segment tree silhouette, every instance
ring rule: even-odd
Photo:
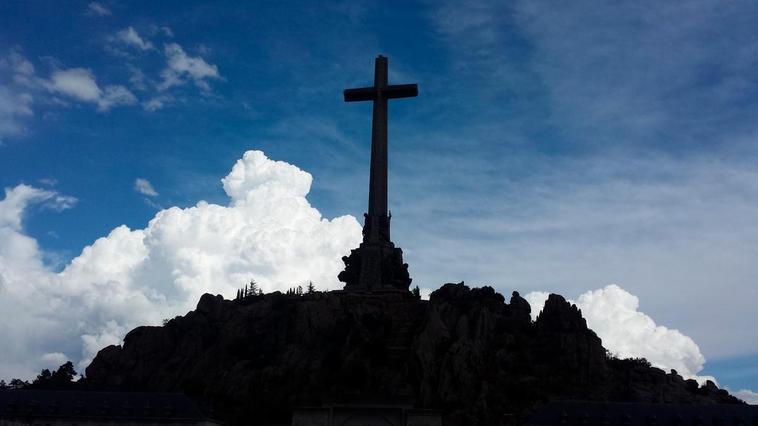
[[[26,387],[29,386],[29,382],[14,378],[10,380],[8,387],[10,389],[21,389]]]
[[[37,377],[33,382],[33,384],[34,384],[51,381],[52,375],[51,371],[47,369],[43,369]]]
[[[312,282],[313,281],[309,281],[306,292],[309,294],[311,294],[315,292],[315,287]]]
[[[74,378],[77,374],[71,361],[67,361],[67,362],[60,366],[57,371],[52,374],[52,379],[63,383],[67,383],[72,382]]]
[[[55,371],[51,373],[49,369],[43,369],[34,381],[28,386],[32,388],[41,389],[54,389],[58,390],[71,388],[73,385],[73,380],[77,374],[71,361],[67,361]]]
[[[263,296],[264,294],[263,290],[258,286],[257,282],[252,278],[249,283],[242,288],[237,290],[235,301],[244,301],[252,297],[259,296]]]
[[[412,289],[412,293],[417,299],[421,299],[421,297],[420,290],[418,286],[416,286]]]

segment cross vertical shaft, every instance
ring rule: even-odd
[[[388,99],[411,97],[417,96],[418,90],[416,84],[388,85],[388,59],[381,55],[376,58],[375,65],[374,86],[344,90],[344,98],[346,102],[361,101],[373,101],[373,110],[368,210],[365,216],[363,232],[363,241],[357,249],[352,250],[350,256],[342,257],[346,267],[337,277],[345,283],[345,290],[354,291],[397,290],[407,291],[411,282],[406,265],[402,260],[402,250],[394,246],[390,238],[390,218],[388,214]]]
[[[354,89],[344,90],[345,102],[362,101],[373,101],[372,133],[368,212],[365,220],[363,233],[365,242],[390,242],[390,232],[388,212],[388,99],[414,97],[419,93],[416,84],[388,85],[388,59],[380,54],[375,61],[374,86]]]
[[[368,216],[365,220],[370,221],[368,240],[375,241],[384,239],[381,230],[383,222],[387,220],[388,206],[388,103],[383,91],[387,88],[388,78],[388,63],[386,57],[378,56],[375,62],[375,70],[374,87],[376,91],[373,106],[370,175],[369,190]],[[389,228],[385,239],[389,242]]]

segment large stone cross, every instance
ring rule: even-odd
[[[376,58],[374,85],[370,87],[344,90],[344,98],[346,102],[363,101],[373,101],[373,113],[368,211],[365,217],[363,232],[363,242],[347,256],[343,257],[345,268],[337,277],[345,283],[345,291],[408,290],[411,282],[407,269],[407,264],[403,263],[401,249],[394,246],[390,238],[390,218],[388,214],[388,126],[387,119],[388,99],[414,97],[418,94],[417,84],[388,85],[388,59],[381,55]]]
[[[417,84],[388,85],[388,61],[386,57],[379,55],[375,61],[374,86],[344,90],[344,98],[345,102],[366,101],[373,101],[373,113],[368,212],[364,224],[364,241],[390,241],[388,207],[388,99],[414,97],[418,95]]]

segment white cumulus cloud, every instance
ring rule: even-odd
[[[40,203],[49,208],[59,211],[71,208],[77,202],[76,198],[59,194],[57,192],[39,189],[23,184],[11,189],[5,188],[5,198],[0,201],[0,227],[14,231],[20,231],[24,209],[30,204],[35,203]]]
[[[49,368],[54,368],[59,366],[69,360],[67,356],[60,352],[54,352],[50,353],[42,354],[41,360],[44,365],[51,367]]]
[[[550,293],[546,292],[537,291],[533,291],[523,296],[527,301],[530,305],[531,309],[531,315],[533,320],[536,320],[537,316],[541,312],[542,308]]]
[[[205,292],[233,297],[237,289],[254,278],[265,291],[283,290],[312,280],[318,289],[333,289],[341,286],[336,277],[342,267],[340,258],[360,243],[361,227],[352,215],[326,220],[306,199],[312,180],[311,175],[288,163],[270,160],[261,151],[248,151],[222,181],[230,201],[225,206],[201,201],[189,208],[172,207],[158,212],[143,229],[131,229],[122,225],[88,246],[60,272],[55,272],[43,263],[43,252],[34,239],[24,233],[22,219],[25,210],[31,203],[46,203],[55,208],[70,207],[72,201],[56,193],[22,185],[6,191],[6,198],[0,202],[0,310],[9,321],[0,322],[0,353],[4,354],[0,377],[33,377],[46,362],[63,359],[56,354],[68,354],[82,369],[102,346],[119,342],[127,331],[138,325],[160,324],[161,320],[192,310],[200,297]]]
[[[696,343],[689,337],[677,330],[656,324],[652,318],[639,310],[639,299],[614,283],[601,289],[585,292],[572,302],[580,308],[589,328],[593,330],[602,340],[604,347],[616,356],[623,358],[633,358],[644,357],[654,366],[667,370],[674,369],[685,378],[693,378],[702,383],[706,380],[717,381],[711,376],[698,376],[705,363],[705,359]],[[532,315],[535,320],[548,296],[547,292],[532,292],[524,296],[532,307]]]

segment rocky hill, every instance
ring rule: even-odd
[[[270,294],[250,297],[238,302],[207,294],[200,299],[197,309],[160,327],[139,327],[125,336],[124,345],[103,348],[86,371],[86,386],[101,389],[182,391],[212,407],[216,415],[231,423],[286,423],[294,407],[315,406],[332,402],[399,402],[443,410],[448,424],[499,424],[505,413],[520,413],[547,399],[576,399],[676,403],[740,403],[734,397],[710,383],[700,388],[695,381],[651,367],[645,360],[620,360],[609,357],[595,333],[588,329],[580,311],[559,295],[551,295],[536,322],[531,320],[529,303],[514,292],[509,302],[490,287],[470,288],[462,284],[446,284],[424,301],[402,291],[368,294],[335,291],[300,295]]]

